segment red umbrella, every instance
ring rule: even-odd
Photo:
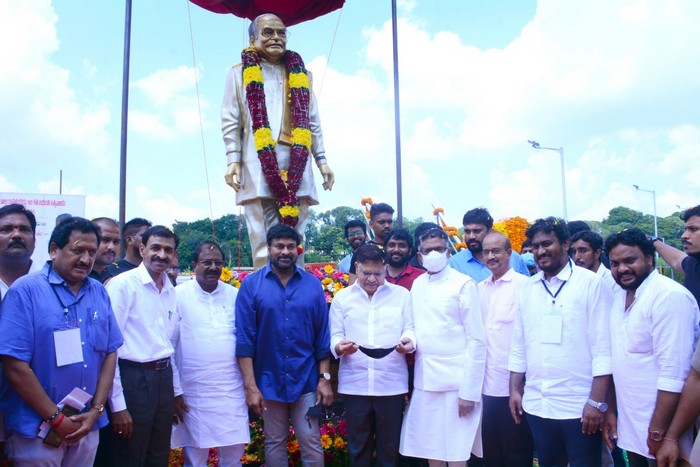
[[[193,3],[207,10],[217,13],[229,13],[252,20],[264,13],[272,13],[278,16],[286,26],[290,26],[319,17],[342,7],[346,0],[189,0]]]

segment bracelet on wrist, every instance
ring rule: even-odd
[[[54,422],[49,422],[50,426],[54,429],[56,429],[61,425],[65,418],[65,414],[61,412],[60,415],[60,417]]]
[[[666,437],[662,437],[663,441],[667,441],[677,445],[679,444],[678,441],[678,440],[672,438]]]
[[[51,424],[52,421],[61,413],[61,409],[59,408],[57,408],[56,412],[50,417],[46,419],[44,419],[45,422]]]

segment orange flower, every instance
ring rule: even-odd
[[[372,205],[373,203],[372,199],[371,197],[361,198],[361,204],[362,206],[366,206],[368,204]]]
[[[433,215],[436,216],[440,213],[444,214],[444,209],[440,207],[438,207],[433,210]]]

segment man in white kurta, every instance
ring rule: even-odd
[[[243,65],[239,64],[232,67],[228,73],[221,112],[222,130],[228,165],[226,182],[236,190],[236,204],[245,206],[245,215],[255,268],[259,269],[267,264],[266,232],[280,220],[275,197],[266,181],[256,149],[251,117],[243,79]],[[282,59],[286,49],[286,28],[278,17],[267,14],[259,17],[252,21],[249,29],[250,45],[254,47],[260,58],[267,114],[272,137],[277,143],[275,149],[280,170],[287,170],[290,162],[292,125],[291,109],[288,103],[288,73]],[[312,156],[324,179],[324,188],[330,190],[333,185],[333,173],[327,165],[316,98],[311,90],[309,106],[309,129],[312,135],[311,149],[297,195],[300,201],[299,222],[294,229],[304,238],[309,206],[318,204],[318,196],[314,182],[312,168]],[[311,72],[307,73],[311,84]],[[303,254],[300,260],[303,264]]]
[[[402,425],[400,453],[406,456],[429,459],[430,465],[439,465],[439,461],[446,461],[453,465],[465,465],[474,446],[474,454],[481,456],[481,439],[475,443],[481,412],[481,395],[485,364],[485,353],[484,335],[476,284],[471,278],[452,269],[447,263],[449,255],[449,240],[443,229],[431,229],[419,239],[418,253],[428,272],[415,279],[410,294],[417,344],[415,370],[414,391]]]
[[[172,447],[184,447],[185,465],[206,467],[209,449],[217,447],[220,465],[239,465],[244,451],[244,443],[249,443],[248,414],[240,369],[235,356],[235,315],[234,306],[238,289],[219,280],[224,262],[223,252],[215,242],[205,241],[196,248],[194,265],[195,279],[180,285],[175,289],[179,316],[175,355],[185,402],[189,410],[185,414],[182,422],[173,426]]]
[[[610,318],[612,349],[612,366],[617,404],[617,430],[618,446],[628,451],[631,465],[645,464],[655,458],[656,452],[666,438],[666,432],[690,369],[691,358],[697,340],[700,315],[696,301],[688,290],[674,281],[659,274],[654,268],[654,246],[639,229],[629,229],[606,239],[606,249],[610,258],[613,277],[620,286],[616,291]],[[687,459],[691,448],[692,432],[688,431],[675,439],[682,456]],[[606,422],[614,421],[614,410],[606,416]]]

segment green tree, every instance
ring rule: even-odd
[[[245,221],[230,213],[214,221],[214,230],[216,234],[216,240],[222,248],[231,267],[239,266],[238,259],[240,249],[241,266],[252,266],[252,256]],[[180,267],[184,270],[190,269],[194,256],[194,251],[197,245],[205,240],[213,240],[214,236],[211,221],[208,218],[191,222],[185,222],[177,221],[173,226],[173,230],[180,238],[178,253],[180,260]]]

